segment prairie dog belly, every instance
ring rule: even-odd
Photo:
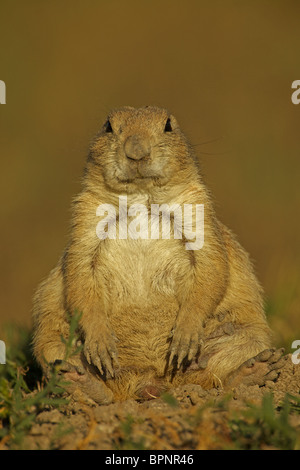
[[[112,299],[118,299],[118,304],[130,302],[135,304],[149,302],[152,298],[157,299],[157,295],[175,296],[178,290],[178,284],[183,284],[187,277],[190,266],[190,262],[188,254],[179,240],[134,240],[128,239],[126,240],[109,240],[105,242],[105,246],[101,250],[101,257],[100,276],[104,277],[107,291]]]
[[[106,240],[104,245],[101,249],[101,265],[99,274],[105,281],[105,286],[108,317],[111,325],[118,339],[119,363],[123,366],[137,365],[144,368],[151,366],[161,369],[161,360],[166,356],[169,345],[170,333],[174,324],[179,307],[177,295],[179,290],[186,280],[190,266],[189,256],[180,240],[128,240]]]

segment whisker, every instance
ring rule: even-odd
[[[219,141],[225,137],[221,136],[220,137],[206,141],[196,144],[192,144],[192,146],[199,146],[208,144],[213,143]]]
[[[201,152],[197,152],[201,155],[208,155],[212,156],[219,155],[225,155],[229,153],[225,151],[223,152],[214,152],[216,153],[205,152],[199,151]]]

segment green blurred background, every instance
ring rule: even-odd
[[[300,1],[282,0],[185,0],[138,0],[51,0],[0,0],[0,79],[6,82],[8,104],[0,106],[1,269],[0,274],[1,303],[0,338],[3,324],[30,325],[32,295],[38,283],[55,264],[66,243],[71,199],[80,188],[80,179],[89,143],[111,108],[125,105],[142,106],[151,104],[169,108],[176,116],[196,150],[202,164],[204,177],[214,196],[218,215],[236,234],[255,262],[256,271],[266,293],[266,307],[270,322],[276,334],[276,342],[289,348],[292,340],[300,338],[299,251],[299,233],[300,107],[291,103],[291,83],[300,77],[299,47],[300,43]]]

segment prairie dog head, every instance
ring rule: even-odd
[[[111,112],[107,118],[101,130],[96,137],[91,147],[89,162],[99,168],[106,184],[114,191],[132,193],[138,191],[147,191],[153,187],[166,185],[181,170],[187,167],[187,163],[190,159],[190,153],[187,142],[179,127],[175,118],[167,110],[155,107],[146,107],[142,108],[124,107]]]

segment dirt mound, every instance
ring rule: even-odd
[[[276,382],[269,382],[263,386],[255,385],[247,386],[242,384],[228,392],[218,389],[207,391],[196,385],[189,385],[173,389],[167,394],[159,398],[148,401],[140,402],[129,400],[104,406],[89,406],[82,403],[72,402],[58,409],[46,408],[38,413],[34,424],[22,444],[22,448],[33,449],[102,449],[106,450],[139,449],[178,450],[240,448],[294,448],[299,445],[300,419],[300,365],[294,365],[289,356]],[[297,400],[291,404],[286,401],[287,394],[295,396]],[[2,442],[2,447],[9,448],[9,443]]]

